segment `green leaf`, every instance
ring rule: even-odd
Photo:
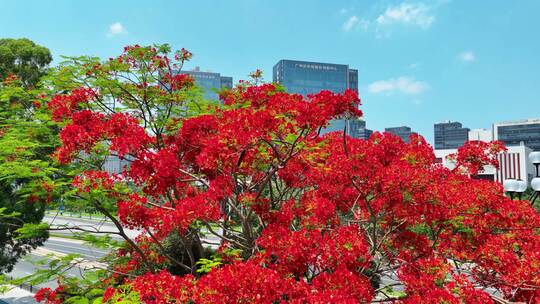
[[[101,297],[104,293],[104,290],[96,288],[92,288],[88,293],[87,291],[86,296],[90,298],[94,298],[99,296],[101,299]]]
[[[387,286],[382,290],[387,296],[398,299],[406,297],[408,295],[404,292],[400,291],[395,291],[391,286]]]
[[[88,304],[90,303],[88,299],[85,297],[79,296],[75,296],[77,297],[72,297],[66,300],[64,300],[64,303],[79,304]]]
[[[14,231],[18,234],[15,238],[16,239],[34,238],[37,237],[46,236],[48,232],[49,226],[49,224],[47,223],[42,222],[37,224],[33,223],[26,223],[21,227]]]
[[[200,266],[199,267],[196,272],[202,273],[206,273],[210,272],[213,268],[220,267],[218,266],[222,265],[221,258],[219,257],[213,257],[213,259],[208,259],[202,258],[198,261],[195,263]]]
[[[99,297],[99,298],[94,299],[92,303],[93,304],[102,304],[103,302],[103,297]]]

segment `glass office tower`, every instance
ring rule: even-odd
[[[217,92],[222,88],[232,88],[233,84],[233,80],[232,77],[221,76],[220,73],[206,72],[202,72],[197,68],[192,71],[180,71],[180,73],[185,74],[192,76],[195,81],[196,85],[202,88],[204,92],[204,98],[210,100],[218,100],[219,98]]]
[[[349,120],[350,127],[351,133],[350,131],[350,136],[356,138],[367,140],[372,135],[373,131],[374,130],[367,129],[365,121],[360,119],[353,119]]]
[[[412,133],[411,128],[407,126],[401,126],[399,127],[393,127],[385,128],[385,132],[391,133],[400,137],[404,142],[408,143],[410,140],[409,138]]]
[[[317,93],[323,90],[328,90],[337,93],[341,93],[348,89],[358,92],[358,71],[354,69],[349,69],[348,65],[314,62],[290,60],[280,60],[273,68],[273,81],[282,84],[289,93],[293,93],[300,94],[304,96]],[[355,137],[359,136],[361,130],[355,130],[359,126],[357,122],[350,122],[343,119],[337,119],[332,121],[328,127],[322,133],[337,131],[342,131],[347,124],[348,135]]]
[[[326,128],[322,134],[332,132],[343,132],[344,129],[347,128],[347,134],[352,137],[367,140],[372,135],[373,131],[366,128],[366,123],[364,120],[356,118],[345,120],[346,119],[333,120],[331,124]]]
[[[468,139],[468,134],[470,130],[467,128],[463,128],[461,123],[457,122],[453,122],[447,121],[448,122],[438,123],[434,125],[434,129],[435,149],[455,149],[461,147]]]
[[[540,119],[530,119],[521,121],[505,122],[495,123],[493,126],[494,139],[502,141],[506,146],[516,146],[521,145],[521,143],[535,151],[540,151]]]

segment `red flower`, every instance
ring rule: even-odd
[[[131,94],[142,94],[146,103],[139,108],[136,97],[125,103],[129,111],[113,114],[91,110],[94,91],[84,89],[53,97],[49,104],[55,119],[62,121],[61,146],[56,155],[66,164],[80,155],[92,160],[92,166],[111,154],[120,155],[129,164],[119,176],[111,176],[93,167],[73,179],[73,184],[80,192],[99,190],[109,196],[102,203],[116,202],[118,218],[123,226],[147,232],[135,239],[137,247],[125,247],[118,251],[119,259],[108,282],[128,285],[147,303],[193,302],[198,303],[360,303],[376,300],[404,303],[491,303],[491,296],[483,291],[486,286],[509,300],[533,303],[540,299],[540,234],[540,215],[528,202],[512,200],[504,196],[501,184],[469,178],[487,165],[497,165],[496,155],[505,149],[500,143],[467,142],[455,156],[458,170],[449,170],[436,163],[432,147],[420,136],[411,136],[409,144],[389,133],[374,133],[368,140],[354,139],[335,132],[320,136],[319,131],[333,119],[361,116],[360,100],[354,91],[346,91],[341,94],[325,91],[305,97],[284,92],[274,84],[251,85],[247,82],[222,94],[224,106],[204,109],[206,114],[184,118],[176,115],[190,106],[183,104],[169,118],[163,108],[175,105],[191,87],[193,80],[185,74],[167,75],[171,62],[158,47],[128,46],[123,55],[104,64],[103,70],[142,71],[157,76],[155,83],[149,78],[125,85]],[[63,291],[38,293],[41,300],[62,298]],[[217,255],[211,256],[203,247],[207,241],[221,247]],[[396,282],[406,293],[399,296],[389,291],[388,282]],[[176,61],[187,60],[191,54],[184,50],[176,55]],[[114,289],[106,289],[106,300],[114,294]],[[98,73],[91,77],[105,77]]]

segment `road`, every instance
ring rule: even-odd
[[[86,219],[84,218],[76,218],[61,216],[46,215],[43,220],[48,223],[52,228],[56,228],[65,226],[70,227],[79,227],[87,230],[96,231],[95,235],[104,235],[104,232],[110,232],[112,238],[122,239],[117,233],[119,231],[115,225],[110,221]],[[220,244],[221,239],[207,232],[203,240],[213,244]],[[133,239],[143,232],[143,231],[123,228],[124,232],[129,238]],[[55,231],[53,232],[67,235],[73,234],[68,230],[61,231]],[[221,234],[223,230],[219,229],[215,229],[215,233]],[[215,249],[217,249],[218,245],[207,245]],[[72,231],[76,233],[76,230]]]
[[[87,245],[82,241],[56,237],[50,237],[43,245],[27,255],[16,264],[13,271],[7,275],[17,278],[26,276],[32,274],[38,269],[47,269],[47,265],[39,266],[34,265],[31,261],[44,259],[49,259],[46,255],[51,254],[58,255],[77,254],[86,261],[95,262],[99,260],[109,252],[105,249],[98,249]],[[118,232],[118,230],[111,222],[82,219],[59,216],[58,217],[46,215],[43,220],[49,223],[52,228],[64,226],[72,227],[76,226],[81,228],[103,232]],[[79,277],[85,272],[80,267],[74,267],[66,272],[66,276]],[[39,288],[47,287],[54,288],[58,285],[54,280],[37,286]],[[140,232],[128,229],[124,232],[131,238],[136,237]],[[64,231],[54,231],[55,233],[69,235],[73,234],[68,230]],[[96,233],[96,235],[104,235],[101,233]],[[110,235],[114,237],[120,237],[116,235]]]
[[[38,269],[47,269],[47,265],[36,266],[31,261],[46,259],[50,260],[48,254],[63,255],[73,253],[77,254],[86,261],[83,266],[92,267],[98,266],[102,267],[106,265],[97,262],[109,252],[105,249],[98,249],[87,245],[82,241],[65,238],[51,237],[45,242],[43,246],[36,249],[19,261],[15,266],[13,271],[7,275],[17,278],[23,277],[32,274]],[[46,215],[43,220],[48,223],[52,228],[65,227],[79,227],[89,230],[96,231],[95,235],[104,235],[103,232],[110,232],[112,237],[122,239],[117,233],[119,229],[110,221],[97,220],[93,219],[75,218],[63,216]],[[1,297],[0,302],[4,301],[9,304],[22,303],[36,303],[27,293],[25,295],[22,291],[18,293],[24,295],[20,298],[12,297]],[[78,267],[74,267],[65,273],[66,276],[77,277],[84,275],[84,270]],[[56,288],[57,284],[55,280],[32,287],[35,290],[46,287],[51,288]],[[124,229],[125,234],[132,239],[139,235],[141,231],[129,229]],[[213,235],[207,235],[204,240],[211,243],[219,243],[220,239]],[[58,234],[72,235],[73,231],[65,230],[63,231],[53,231]],[[216,249],[218,245],[208,245]],[[218,229],[216,233],[222,233]]]
[[[12,272],[6,275],[16,278],[27,276],[39,269],[47,269],[47,265],[35,265],[30,261],[45,260],[51,261],[47,255],[52,254],[59,256],[71,253],[79,254],[86,262],[81,265],[89,267],[102,266],[97,261],[109,252],[104,249],[99,249],[86,245],[81,241],[55,237],[51,237],[45,242],[44,246],[38,248],[27,255],[16,264]],[[0,301],[10,304],[27,303],[36,303],[30,295],[20,290],[18,291],[4,296]],[[82,277],[84,270],[78,267],[74,267],[66,271],[65,275],[69,277]],[[41,288],[47,287],[53,289],[57,287],[56,281],[51,281],[31,287],[33,292]]]
[[[43,221],[49,223],[51,228],[70,227],[77,227],[92,231],[96,231],[95,235],[103,235],[104,232],[108,232],[111,233],[111,237],[121,238],[118,234],[114,234],[120,232],[117,228],[111,221],[76,218],[61,216],[45,215]],[[137,230],[127,229],[123,229],[125,234],[132,239],[139,235],[141,232]],[[55,231],[55,233],[65,234],[69,235],[73,233],[68,230],[61,230],[59,231]],[[77,230],[72,230],[75,232]]]
[[[89,246],[80,241],[61,238],[52,237],[45,242],[44,246],[38,248],[18,262],[11,273],[7,274],[13,277],[22,277],[34,273],[38,268],[43,269],[47,269],[47,265],[37,266],[31,263],[32,260],[48,259],[47,255],[52,254],[60,256],[71,253],[79,254],[84,260],[91,262],[96,262],[101,258],[105,256],[108,252],[106,249],[98,249]],[[80,276],[82,270],[79,268],[73,268],[66,273],[67,276]],[[50,283],[47,287],[53,286]]]

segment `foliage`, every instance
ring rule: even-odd
[[[30,87],[36,85],[40,79],[45,73],[48,65],[52,60],[52,56],[49,50],[45,47],[36,44],[32,41],[25,38],[19,39],[0,39],[0,81],[6,79],[9,75],[13,75],[22,81],[25,87]]]
[[[57,180],[57,167],[53,165],[49,156],[60,142],[57,136],[59,129],[50,119],[50,115],[41,104],[45,99],[47,91],[40,87],[32,88],[25,87],[23,80],[12,75],[0,83],[0,209],[4,209],[4,214],[0,214],[0,268],[0,272],[9,271],[21,256],[40,245],[47,239],[48,231],[44,229],[30,230],[37,227],[44,215],[45,203],[52,200],[56,196],[51,187]],[[20,230],[26,224],[30,225],[24,229]]]
[[[337,94],[327,91],[305,97],[287,93],[275,85],[244,82],[232,90],[220,92],[223,107],[200,101],[193,92],[193,79],[175,71],[192,55],[183,49],[170,59],[168,46],[130,46],[118,57],[105,62],[85,57],[70,59],[50,81],[65,86],[66,92],[52,97],[47,106],[62,129],[60,136],[63,145],[55,152],[59,162],[69,165],[75,163],[87,169],[73,180],[73,195],[111,218],[127,245],[116,252],[116,260],[102,286],[104,302],[182,303],[364,303],[374,300],[407,303],[492,303],[498,293],[511,301],[534,302],[540,300],[540,256],[539,215],[527,202],[506,198],[499,183],[470,179],[469,174],[492,161],[502,147],[497,143],[486,144],[470,143],[458,152],[456,169],[449,170],[436,163],[432,148],[421,137],[413,135],[409,144],[390,134],[375,133],[369,140],[354,139],[339,133],[319,134],[333,118],[360,117],[359,99],[352,90]],[[76,295],[62,285],[58,290],[43,292],[44,302],[68,301]],[[102,171],[103,163],[111,154],[129,163],[118,175]],[[124,227],[138,229],[144,232],[133,241],[123,232]],[[219,249],[212,255],[204,248],[211,239],[219,239]],[[393,286],[401,286],[404,292],[394,291]],[[486,293],[487,287],[497,293]]]

